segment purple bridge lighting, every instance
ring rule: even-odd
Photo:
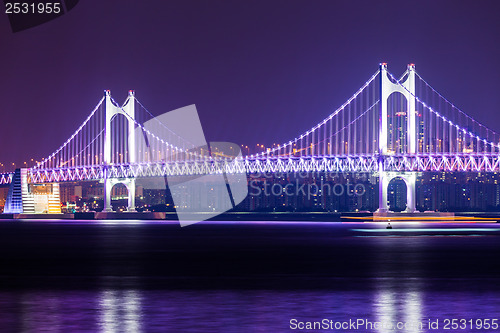
[[[12,184],[8,200],[15,209],[14,196],[29,197],[29,184],[52,184],[56,189],[59,182],[97,180],[105,183],[105,209],[110,207],[111,186],[123,182],[129,189],[129,209],[134,210],[135,179],[141,177],[192,176],[212,174],[314,172],[361,172],[376,173],[379,178],[379,211],[387,211],[387,190],[389,182],[396,177],[401,177],[407,185],[407,211],[415,212],[415,183],[419,172],[500,172],[500,135],[470,117],[437,92],[416,71],[412,63],[398,79],[387,70],[387,64],[382,63],[379,68],[358,91],[341,106],[309,130],[286,142],[257,153],[227,155],[208,145],[194,144],[177,133],[169,124],[158,121],[155,127],[146,126],[156,119],[135,97],[132,90],[123,105],[119,106],[108,91],[77,130],[55,151],[35,166],[0,175],[0,184]],[[27,211],[18,206],[17,211]],[[162,130],[155,133],[154,128]]]

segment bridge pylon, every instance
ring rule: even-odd
[[[386,62],[380,65],[380,99],[379,120],[379,157],[378,162],[379,184],[379,212],[384,212],[388,211],[388,200],[387,191],[389,183],[393,178],[400,177],[405,181],[407,188],[407,207],[406,212],[416,212],[416,172],[391,172],[385,171],[385,161],[390,155],[395,153],[388,150],[388,135],[389,131],[388,124],[388,100],[391,94],[398,92],[402,94],[406,99],[406,111],[407,121],[406,144],[404,147],[404,154],[417,154],[417,129],[416,124],[415,95],[415,68],[414,64],[409,64],[408,67],[406,80],[399,84],[393,82],[389,79]]]
[[[128,97],[122,107],[117,106],[112,102],[110,91],[106,89],[105,94],[105,113],[104,136],[104,162],[105,166],[104,175],[104,207],[103,211],[108,212],[112,212],[111,198],[111,194],[113,186],[120,183],[124,184],[128,190],[128,211],[135,211],[135,190],[136,182],[135,178],[113,178],[107,167],[112,163],[111,127],[111,123],[114,117],[119,114],[124,115],[128,125],[128,143],[127,147],[128,159],[128,163],[135,163],[136,159],[135,120],[135,92],[130,89]]]

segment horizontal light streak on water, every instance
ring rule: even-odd
[[[360,220],[368,222],[374,221],[372,222],[395,221],[415,221],[433,223],[437,222],[438,223],[456,222],[457,223],[468,223],[486,221],[496,221],[500,220],[500,217],[487,218],[479,217],[455,216],[436,216],[432,217],[420,216],[412,216],[408,217],[396,216],[366,216],[362,217],[342,216],[343,219]]]
[[[351,231],[362,232],[384,233],[405,232],[500,232],[500,228],[406,228],[402,229],[351,229]]]
[[[460,237],[464,238],[473,237],[492,237],[492,235],[480,234],[430,234],[408,235],[396,235],[398,234],[386,235],[379,234],[377,235],[356,235],[352,237],[359,238],[378,238],[382,237],[387,238],[385,237],[394,238],[406,238],[404,239],[413,238],[427,238],[434,237],[432,238],[453,237]]]

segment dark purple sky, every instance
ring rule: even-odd
[[[59,18],[35,28],[12,34],[6,14],[0,13],[1,76],[0,83],[1,140],[0,163],[10,163],[45,157],[60,146],[86,117],[101,97],[103,89],[110,89],[116,101],[122,101],[130,88],[136,90],[136,97],[156,115],[190,104],[196,104],[208,140],[250,144],[288,141],[321,120],[344,102],[377,70],[379,62],[388,62],[390,71],[397,75],[404,71],[407,63],[415,62],[417,71],[432,85],[462,110],[500,132],[500,1],[337,1],[331,0],[197,1],[83,0],[71,11]]]

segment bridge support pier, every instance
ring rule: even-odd
[[[127,162],[131,164],[136,162],[136,150],[135,127],[135,95],[134,91],[130,90],[129,95],[123,106],[121,107],[116,106],[112,101],[110,91],[106,89],[105,94],[106,105],[105,103],[105,120],[104,143],[104,162],[107,164],[113,164],[113,159],[111,133],[111,124],[113,117],[119,114],[123,114],[128,124],[128,129],[127,133],[128,139],[128,147],[127,145],[128,158]],[[111,198],[111,194],[113,186],[119,183],[124,184],[128,190],[128,206],[127,210],[134,212],[136,211],[135,206],[136,179],[133,177],[125,179],[109,178],[106,170],[106,173],[104,183],[104,212],[112,212]]]
[[[407,199],[406,208],[405,212],[412,213],[416,211],[416,184],[417,172],[379,172],[379,207],[378,212],[387,212],[389,208],[388,203],[388,197],[387,192],[390,181],[397,177],[401,178],[405,182],[407,189]]]
[[[128,204],[127,211],[132,212],[136,212],[135,204],[136,182],[136,178],[121,179],[109,178],[104,180],[104,207],[103,212],[112,212],[111,197],[112,189],[115,185],[120,183],[125,185],[128,191]]]
[[[111,197],[111,191],[113,186],[112,181],[111,179],[105,179],[104,182],[104,206],[103,211],[106,212],[112,212]]]
[[[384,170],[384,160],[389,156],[396,153],[403,153],[412,155],[417,153],[417,135],[416,116],[417,112],[415,106],[415,68],[414,64],[409,64],[407,68],[406,78],[404,82],[393,82],[389,79],[387,69],[387,64],[383,62],[380,66],[380,89],[379,130],[379,161],[378,165],[379,179],[379,212],[384,212],[388,211],[388,204],[387,191],[389,183],[393,178],[400,177],[405,181],[407,188],[407,207],[406,212],[416,212],[416,180],[417,174],[414,172],[393,172]],[[396,148],[390,142],[388,117],[392,115],[388,112],[388,98],[394,93],[399,93],[406,98],[406,144]]]
[[[128,187],[128,206],[127,210],[130,212],[135,212],[136,210],[135,204],[136,184],[136,180],[135,178],[131,178],[130,180],[129,178],[127,189]]]

